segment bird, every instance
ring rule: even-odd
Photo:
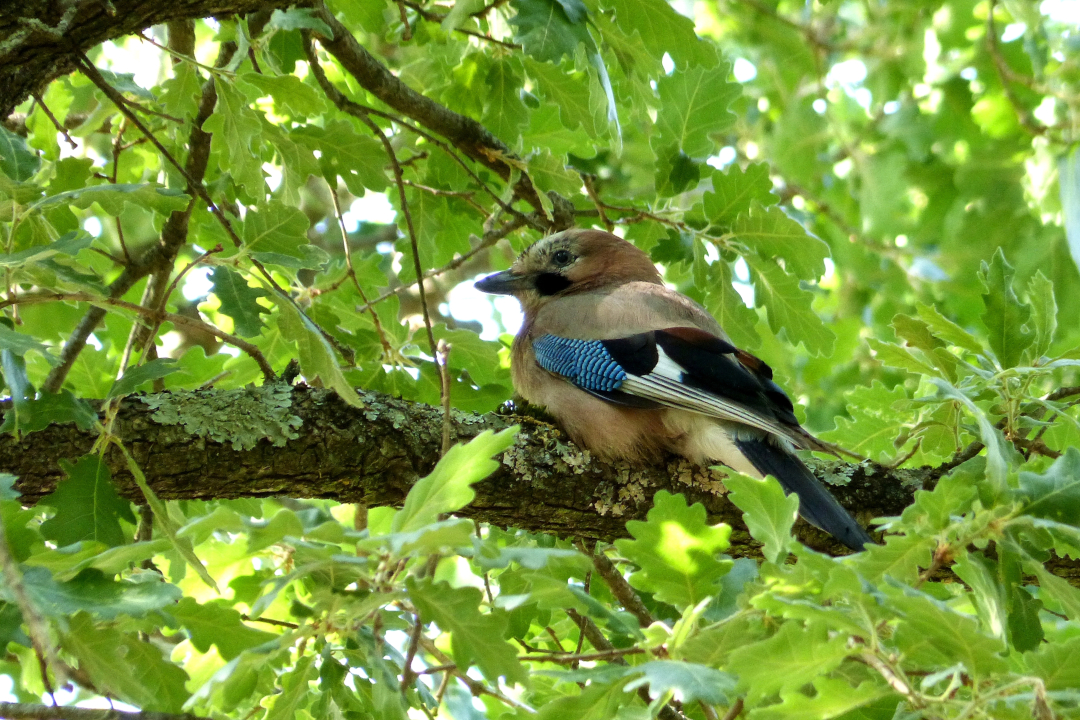
[[[774,475],[786,492],[798,495],[800,516],[856,551],[874,541],[795,454],[794,449],[833,450],[800,426],[791,401],[775,380],[767,363],[734,345],[714,318],[694,300],[666,286],[657,268],[646,253],[614,234],[596,229],[575,228],[547,236],[526,248],[507,270],[489,275],[474,283],[482,292],[514,296],[522,307],[524,320],[511,349],[511,375],[515,392],[531,404],[546,408],[574,442],[602,460],[651,461],[672,452],[700,465],[721,464],[758,479]]]

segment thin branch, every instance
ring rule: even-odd
[[[493,246],[500,240],[525,224],[516,217],[499,228],[489,232],[485,232],[484,236],[472,250],[456,258],[443,266],[429,270],[423,275],[423,279],[429,279],[458,268],[481,252]],[[418,281],[414,280],[388,291],[373,300],[366,306],[359,308],[361,312],[376,304],[398,295],[416,285]]]
[[[649,627],[655,620],[633,589],[607,556],[598,547],[591,555],[596,570],[625,609],[635,616],[642,628]]]
[[[470,177],[481,188],[506,212],[515,216],[528,217],[510,206],[476,174],[468,164],[458,156],[449,145],[420,128],[407,122],[398,116],[367,106],[355,102],[348,98],[327,78],[311,42],[311,33],[304,33],[304,44],[310,67],[317,81],[327,96],[341,111],[359,118],[363,116],[375,116],[393,122],[425,139],[444,152],[459,165]],[[547,225],[527,221],[543,231]]]
[[[633,647],[629,648],[615,648],[593,653],[556,653],[519,656],[520,660],[527,661],[550,662],[550,663],[568,665],[584,661],[611,660],[629,655],[645,654],[646,650],[641,648]]]
[[[50,706],[20,703],[8,703],[0,702],[0,718],[7,718],[13,720],[210,720],[201,716],[158,712],[129,712],[106,708],[102,709],[65,706]]]
[[[115,298],[97,296],[87,293],[28,294],[16,296],[0,302],[0,309],[10,306],[64,301],[85,302],[98,307],[114,307],[134,312],[151,319],[170,322],[175,326],[208,333],[239,349],[249,355],[257,364],[268,382],[276,381],[276,374],[259,348],[252,344],[215,326],[194,318],[150,308]]]
[[[255,622],[292,629],[298,629],[300,625],[290,622],[270,618],[258,617],[251,617],[245,614],[241,614],[241,620],[248,622]]]
[[[734,720],[742,714],[744,707],[744,700],[740,696],[724,715],[723,720]]]
[[[514,165],[518,160],[510,149],[475,119],[459,114],[421,94],[407,85],[359,44],[355,37],[320,1],[315,8],[315,15],[331,29],[334,37],[328,38],[314,31],[321,44],[362,87],[390,107],[446,138],[467,156],[492,170],[506,181],[518,174]],[[515,193],[543,215],[547,215],[537,190],[526,173],[521,173],[514,185]]]
[[[3,520],[0,516],[0,574],[27,627],[30,639],[41,666],[41,676],[46,689],[50,696],[54,693],[47,672],[51,668],[59,684],[63,685],[66,681],[64,667],[58,660],[55,645],[49,637],[47,624],[40,614],[26,591],[21,570],[10,552],[7,542]],[[2,707],[0,703],[0,717],[5,717]]]
[[[329,181],[327,185],[331,194],[333,204],[342,235],[342,239],[347,268],[346,277],[351,279],[365,308],[369,309],[373,324],[379,338],[384,354],[388,358],[394,358],[395,350],[388,340],[379,317],[368,301],[366,294],[357,279],[352,259],[350,244],[337,190]]]
[[[448,364],[448,356],[452,347],[443,339],[439,339],[435,359],[438,366],[440,377],[440,385],[441,403],[443,411],[442,438],[442,449],[441,454],[445,455],[451,447],[451,429],[452,424],[450,391],[451,385]],[[485,573],[485,583],[487,582]]]
[[[61,133],[72,149],[77,150],[78,146],[77,142],[70,136],[67,130],[57,119],[45,103],[39,94],[35,93],[33,97],[44,113],[54,126],[59,133]]]
[[[384,132],[370,117],[364,114],[360,119],[364,122],[382,144],[390,160],[398,190],[400,206],[404,218],[412,252],[414,269],[416,278],[423,278],[423,270],[419,250],[417,236],[411,212],[408,204],[403,177],[403,172],[392,145]],[[423,319],[431,357],[435,359],[437,352],[437,344],[434,337],[432,323],[428,306],[424,283],[421,279],[417,284],[419,294]],[[443,388],[442,392],[448,392],[448,388]]]
[[[190,217],[195,207],[194,198],[183,211],[177,210],[170,214],[162,229],[160,242],[135,259],[128,253],[119,219],[117,224],[121,245],[129,261],[122,272],[109,286],[109,297],[120,298],[141,279],[159,267],[171,265],[176,255],[187,240]],[[204,177],[209,157],[211,134],[202,131],[202,125],[213,112],[217,99],[215,85],[211,80],[203,84],[199,106],[188,139],[188,156],[185,167],[188,175],[199,180]],[[104,317],[106,312],[100,307],[91,307],[65,342],[58,365],[48,374],[42,389],[52,393],[58,392],[90,336]],[[226,42],[220,46],[216,64],[227,65],[236,50],[236,43]],[[195,191],[189,187],[189,195]]]

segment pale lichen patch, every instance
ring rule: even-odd
[[[283,447],[288,440],[299,438],[297,430],[303,423],[302,419],[292,412],[292,390],[288,385],[279,383],[221,391],[206,392],[178,391],[141,396],[137,398],[153,410],[152,419],[159,424],[180,426],[190,435],[222,443],[229,443],[234,450],[251,450],[262,440],[268,440],[276,447]]]

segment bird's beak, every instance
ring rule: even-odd
[[[533,281],[532,276],[516,274],[508,270],[490,275],[476,282],[474,286],[479,290],[486,293],[510,295],[533,287]]]

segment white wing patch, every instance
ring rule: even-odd
[[[652,371],[644,375],[627,374],[619,389],[623,392],[652,400],[666,406],[695,412],[712,417],[745,424],[785,438],[790,437],[790,430],[779,424],[742,405],[682,383],[683,368],[658,347],[658,360]]]

